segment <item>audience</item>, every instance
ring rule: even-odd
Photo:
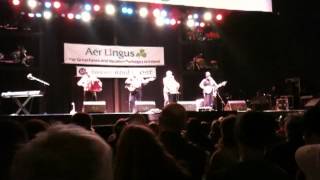
[[[24,124],[24,126],[27,132],[29,140],[33,139],[38,133],[43,131],[47,129],[49,126],[50,125],[46,122],[40,119],[33,119],[26,121]]]
[[[115,166],[115,180],[163,180],[168,179],[183,180],[188,179],[188,175],[186,171],[181,167],[177,163],[174,159],[164,148],[151,129],[145,126],[136,124],[126,126],[120,136],[117,146],[117,150]]]
[[[58,124],[50,127],[45,131],[40,133],[32,140],[28,143],[19,151],[18,151],[13,163],[12,170],[12,176],[13,180],[95,180],[113,180],[112,165],[112,152],[110,146],[104,142],[104,140],[95,133],[91,131],[88,131],[76,125],[68,124],[69,125]]]
[[[87,113],[82,112],[78,112],[73,115],[72,115],[71,119],[71,123],[78,125],[90,131],[94,131],[93,126],[92,128],[92,123],[93,119],[91,115]]]

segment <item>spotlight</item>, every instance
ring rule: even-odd
[[[85,11],[86,12],[82,12],[81,15],[83,21],[85,22],[89,22],[91,20],[91,16],[90,13],[89,13]]]
[[[133,9],[132,8],[128,8],[127,10],[127,14],[130,15],[134,14],[133,13]]]
[[[93,8],[94,10],[94,11],[98,12],[96,11],[100,11],[101,8],[100,5],[96,4],[96,6],[95,4]]]
[[[43,13],[43,17],[48,20],[49,19],[51,19],[52,15],[53,14],[49,11],[44,11]]]
[[[121,10],[122,13],[125,14],[128,12],[128,8],[126,7],[122,7]]]
[[[49,8],[47,9],[51,8],[52,5],[51,2],[45,2],[44,4],[45,8]]]
[[[175,19],[171,19],[170,22],[171,25],[173,26],[177,23]]]
[[[193,15],[193,19],[198,19],[199,17],[200,16],[196,13],[194,14]]]
[[[212,13],[210,12],[205,12],[203,16],[203,19],[206,21],[211,21],[212,19]]]
[[[33,13],[28,13],[28,16],[31,18],[35,17],[35,14]]]
[[[156,16],[156,18],[160,16],[161,13],[159,9],[157,8],[153,10],[153,14],[155,18]]]
[[[42,14],[40,13],[36,13],[36,17],[39,18],[43,17],[42,16]]]
[[[195,22],[194,25],[196,27],[200,26],[200,23],[199,22]]]
[[[81,15],[80,14],[76,14],[75,17],[75,19],[80,20],[81,19]]]
[[[27,3],[30,8],[30,9],[34,9],[37,5],[37,1],[35,0],[28,0]]]
[[[189,14],[188,17],[188,19],[193,19],[193,15]]]
[[[165,18],[164,21],[165,24],[168,25],[170,24],[170,19],[169,18]]]
[[[221,14],[217,14],[216,16],[216,20],[220,21],[224,18],[223,17]]]
[[[116,10],[114,5],[110,4],[107,4],[105,7],[105,11],[107,15],[114,15]]]
[[[161,27],[162,26],[164,25],[164,21],[163,18],[156,18],[155,22],[157,26]]]
[[[202,28],[205,27],[205,23],[203,22],[201,22],[200,24],[200,28],[201,26]]]
[[[148,13],[148,9],[146,7],[142,7],[141,9],[140,7],[139,14],[139,15],[143,18],[147,17]]]
[[[53,4],[53,7],[57,9],[59,9],[61,7],[61,3],[59,1],[55,1]]]
[[[20,0],[12,0],[12,4],[16,6],[20,5]]]
[[[187,19],[187,26],[191,28],[194,27],[195,22],[194,21],[193,19],[189,19],[188,21]]]
[[[166,10],[162,10],[161,12],[161,16],[164,17],[166,17],[168,13],[167,12]]]
[[[67,15],[68,19],[74,19],[74,14],[72,13],[68,13]]]
[[[86,11],[91,11],[92,7],[90,4],[86,4],[85,3],[84,8]]]

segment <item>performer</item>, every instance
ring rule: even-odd
[[[164,87],[163,90],[164,102],[164,106],[172,102],[176,102],[178,97],[180,85],[175,79],[172,73],[173,72],[169,70],[166,72],[166,76],[163,79],[163,83]]]
[[[125,89],[126,87],[129,91],[129,111],[132,112],[136,112],[135,102],[138,101],[140,101],[142,97],[142,85],[145,85],[151,81],[155,80],[155,78],[144,78],[137,73],[134,74],[126,79],[125,82]]]
[[[213,107],[213,102],[214,90],[218,85],[215,81],[211,76],[211,74],[208,70],[206,73],[205,71],[205,78],[200,82],[199,87],[204,90],[203,91],[204,105],[206,107]]]
[[[216,108],[216,103],[214,103],[214,99],[218,94],[218,89],[223,86],[227,83],[227,81],[223,81],[222,83],[217,84],[215,80],[211,77],[211,73],[208,71],[206,71],[205,74],[205,78],[200,82],[199,86],[202,90],[203,88],[204,105],[202,106],[207,107],[211,107]]]
[[[83,87],[84,91],[84,101],[97,101],[97,92],[101,92],[102,90],[102,84],[101,80],[100,80],[95,76],[88,72],[86,72],[77,83],[77,85]]]

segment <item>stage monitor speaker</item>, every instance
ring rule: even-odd
[[[155,101],[136,101],[135,104],[137,113],[138,112],[145,112],[151,110],[149,109],[154,109],[156,106]]]
[[[84,101],[83,104],[83,112],[90,113],[101,113],[106,112],[106,102],[104,101]]]
[[[226,104],[224,108],[225,111],[246,111],[247,109],[247,105],[245,100],[229,100]]]
[[[307,102],[304,106],[306,108],[310,108],[315,106],[319,106],[320,102],[320,98],[313,98]]]
[[[197,102],[195,101],[178,101],[177,103],[183,106],[186,110],[187,111],[196,111],[198,110],[197,106]]]

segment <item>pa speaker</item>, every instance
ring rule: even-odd
[[[178,101],[177,103],[183,106],[186,110],[187,111],[195,111],[199,110],[197,108],[197,102],[195,101]]]
[[[225,111],[243,111],[247,110],[247,106],[246,101],[242,100],[231,100],[229,101],[228,101],[224,108]]]
[[[84,101],[83,104],[83,111],[87,113],[101,113],[106,112],[106,102],[104,101]]]
[[[320,98],[313,98],[307,102],[304,106],[306,108],[310,108],[315,106],[319,106],[320,102]]]
[[[154,109],[156,106],[155,101],[135,101],[135,103],[136,111],[141,112],[149,111],[150,109]]]

